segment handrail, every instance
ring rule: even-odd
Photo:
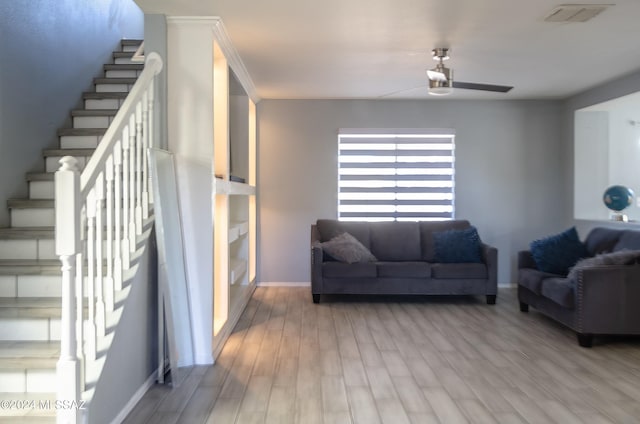
[[[58,400],[68,403],[90,400],[91,394],[85,390],[89,381],[95,383],[100,376],[102,362],[96,360],[108,350],[107,323],[117,319],[115,299],[124,289],[125,272],[131,268],[131,259],[137,247],[136,238],[142,234],[143,224],[150,216],[152,197],[150,191],[147,150],[158,145],[154,131],[154,122],[158,111],[155,107],[155,80],[163,66],[161,57],[154,52],[148,55],[144,68],[81,174],[74,157],[66,156],[60,160],[61,168],[55,173],[55,247],[62,264],[62,310],[60,336],[61,346],[60,358],[57,365]],[[83,421],[83,411],[71,408],[57,410],[57,423],[78,424]]]

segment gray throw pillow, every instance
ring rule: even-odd
[[[338,261],[349,263],[377,261],[376,257],[361,243],[354,237],[350,234],[345,232],[337,236],[326,242],[320,243],[323,250]]]
[[[567,277],[570,279],[575,279],[579,271],[593,267],[609,265],[623,265],[635,263],[640,257],[640,250],[627,250],[622,250],[610,253],[600,254],[596,256],[579,260],[571,269]]]

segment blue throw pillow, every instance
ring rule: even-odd
[[[539,270],[544,272],[566,276],[570,268],[575,265],[578,260],[589,256],[586,246],[580,241],[575,226],[561,233],[534,241],[530,244],[530,249],[534,260]]]
[[[481,245],[482,243],[475,227],[471,227],[463,230],[450,230],[437,232],[433,232],[433,237],[435,250],[434,261],[440,263],[482,263]]]

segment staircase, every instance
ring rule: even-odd
[[[138,40],[122,40],[120,51],[113,52],[113,63],[104,65],[104,77],[94,79],[94,91],[83,93],[84,108],[71,111],[72,127],[58,130],[59,148],[43,150],[45,173],[27,173],[26,178],[29,185],[29,199],[8,199],[11,226],[0,231],[0,423],[55,422],[56,376],[56,365],[60,356],[60,333],[62,280],[60,259],[55,255],[54,238],[54,174],[60,167],[59,160],[64,156],[75,156],[81,169],[88,161],[145,65],[130,61],[142,41]]]

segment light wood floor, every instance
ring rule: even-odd
[[[376,300],[371,298],[354,301],[344,298],[313,305],[309,288],[258,288],[215,365],[194,368],[185,382],[177,389],[156,385],[148,392],[126,420],[127,424],[150,423],[305,423],[394,423],[563,423],[640,423],[640,339],[618,338],[596,339],[592,349],[579,348],[573,333],[532,309],[528,314],[519,312],[514,289],[500,289],[496,306],[485,305],[484,298],[419,298]]]

